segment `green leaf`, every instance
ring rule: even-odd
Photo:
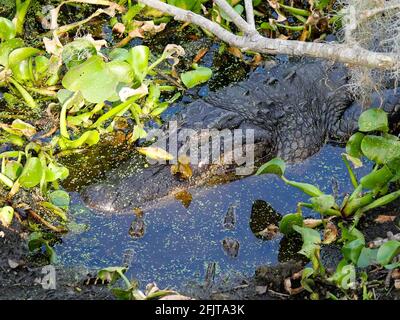
[[[353,157],[358,158],[359,158],[363,155],[361,151],[361,143],[365,135],[362,133],[358,132],[354,134],[350,137],[350,138],[346,145],[346,153]]]
[[[54,191],[49,194],[49,198],[50,202],[56,206],[61,208],[65,210],[67,210],[69,206],[70,202],[70,197],[68,192],[61,190],[57,190],[55,191]]]
[[[13,181],[15,181],[20,175],[22,173],[23,167],[21,163],[17,161],[12,161],[14,160],[10,161],[7,161],[6,165],[5,163],[5,168],[4,173],[7,177]]]
[[[118,78],[118,82],[125,83],[127,84],[133,82],[134,78],[134,76],[133,71],[131,67],[128,63],[121,61],[112,61],[107,64],[107,67],[112,74],[114,75],[117,80]]]
[[[357,267],[364,268],[374,264],[375,263],[377,258],[377,254],[378,250],[377,249],[373,249],[367,248],[364,247],[361,251],[360,255],[357,262]]]
[[[9,206],[5,206],[5,207],[0,208],[0,220],[1,224],[5,227],[9,227],[11,224],[14,214],[14,210],[13,208]]]
[[[42,165],[38,157],[32,157],[27,160],[27,161],[21,174],[18,180],[19,184],[23,187],[28,188],[32,188],[39,184],[41,180],[43,173]]]
[[[85,144],[89,146],[91,146],[98,143],[100,139],[100,135],[98,131],[96,130],[90,130],[92,131],[87,131],[81,135],[78,139],[74,140],[71,140],[64,137],[60,137],[59,142],[59,144],[62,150],[69,149],[76,149],[80,147]]]
[[[12,21],[3,17],[0,17],[0,40],[3,41],[13,39],[16,35],[16,30],[15,26]]]
[[[321,243],[321,239],[320,234],[319,232],[313,229],[305,227],[301,227],[297,225],[292,225],[293,229],[297,232],[301,234],[303,241],[304,245],[319,244]]]
[[[67,89],[74,92],[80,91],[86,100],[93,103],[100,103],[117,94],[116,90],[119,82],[113,73],[106,67],[106,63],[98,56],[93,56],[86,61],[70,69],[65,75],[62,81],[63,86]]]
[[[388,166],[384,165],[383,167],[375,171],[373,171],[367,175],[362,178],[361,178],[360,182],[364,189],[379,189],[381,188],[390,182],[390,181],[394,176],[394,175],[388,167]]]
[[[361,149],[363,153],[368,159],[377,163],[378,164],[385,164],[394,160],[400,157],[400,141],[395,141],[391,139],[388,139],[384,137],[376,136],[371,136],[369,135],[364,137],[361,144]]]
[[[150,49],[146,46],[140,45],[134,47],[129,50],[129,55],[127,61],[131,66],[133,70],[135,79],[140,83],[142,83],[147,74],[148,70],[149,61],[150,53]]]
[[[210,68],[202,67],[198,67],[197,69],[183,73],[181,75],[181,79],[185,86],[190,89],[200,84],[207,82],[212,76],[212,71]]]
[[[40,232],[34,232],[29,235],[28,240],[28,247],[31,252],[38,250],[40,250],[44,247],[46,254],[48,257],[51,263],[53,264],[57,262],[57,256],[53,248],[49,245],[48,241],[44,239],[42,233]]]
[[[18,48],[12,51],[8,56],[9,66],[11,69],[15,68],[23,61],[29,58],[37,55],[41,53],[42,52],[38,49],[31,47],[25,47],[21,48]]]
[[[110,267],[102,269],[98,273],[98,278],[99,278],[103,281],[105,281],[111,284],[115,283],[117,280],[121,278],[121,275],[125,273],[127,269],[126,267]]]
[[[260,167],[256,173],[256,175],[267,174],[275,174],[281,177],[284,173],[286,168],[286,164],[285,163],[282,159],[278,158],[274,158],[266,163]]]
[[[127,49],[121,48],[115,48],[110,52],[108,56],[110,60],[115,61],[127,61],[127,60],[129,57],[129,52]]]
[[[384,110],[380,109],[372,108],[374,109],[369,109],[363,112],[360,116],[358,122],[359,127],[359,131],[366,132],[377,131],[388,132],[389,128],[388,122],[388,118],[387,114]]]
[[[343,246],[341,251],[344,257],[347,261],[350,261],[356,265],[360,256],[361,252],[365,245],[365,241],[362,239],[357,239],[347,243]]]
[[[9,53],[15,49],[22,47],[24,44],[23,40],[18,38],[16,38],[4,42],[0,44],[0,65],[2,65],[6,67],[8,67],[9,63],[8,62]]]
[[[385,243],[378,249],[377,256],[377,262],[383,266],[389,265],[392,262],[393,258],[400,254],[400,241],[390,240]]]
[[[324,194],[320,189],[313,185],[307,183],[303,183],[294,181],[288,180],[283,177],[283,179],[287,184],[297,188],[308,195],[314,197],[319,197],[324,195]]]
[[[69,175],[69,171],[67,167],[57,165],[53,163],[50,163],[47,168],[46,173],[46,181],[49,182],[53,182],[58,180],[62,180],[66,179]]]
[[[62,53],[62,57],[63,63],[67,66],[68,70],[82,63],[92,56],[97,55],[97,50],[93,44],[93,43],[86,39],[77,39],[71,42],[64,46]]]
[[[335,200],[333,196],[331,195],[322,195],[320,196],[311,198],[310,200],[313,205],[313,208],[314,210],[323,214],[328,210],[332,208],[335,204]]]
[[[303,218],[301,214],[299,213],[294,213],[292,214],[288,214],[283,217],[280,222],[279,225],[280,232],[286,235],[287,235],[291,234],[295,232],[293,228],[294,225],[299,226],[303,226]]]

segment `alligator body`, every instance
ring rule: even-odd
[[[345,141],[357,128],[357,120],[364,107],[355,101],[347,88],[349,78],[346,66],[327,62],[302,60],[271,66],[262,71],[251,74],[248,80],[227,87],[202,100],[197,100],[186,107],[176,118],[178,125],[178,131],[187,128],[197,131],[207,128],[222,130],[227,129],[246,129],[250,128],[254,130],[255,161],[265,161],[277,155],[289,162],[300,161],[316,153],[328,140]],[[88,206],[102,211],[123,212],[169,195],[173,191],[208,182],[212,178],[219,177],[223,180],[229,180],[227,166],[196,166],[193,170],[193,178],[186,180],[172,175],[170,165],[160,164],[133,171],[128,163],[109,173],[108,178],[100,183],[85,188],[81,195]],[[400,95],[393,90],[387,90],[380,95],[371,96],[369,107],[382,107],[394,118],[400,107]]]

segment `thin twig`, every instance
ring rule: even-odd
[[[49,229],[55,232],[60,233],[65,233],[66,231],[65,229],[59,228],[55,226],[54,226],[44,219],[39,215],[32,210],[30,209],[29,208],[28,212],[34,219],[41,223]]]

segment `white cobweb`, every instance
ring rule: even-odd
[[[342,41],[351,46],[358,46],[371,51],[391,54],[398,58],[399,64],[397,68],[389,71],[376,70],[365,67],[351,67],[351,75],[350,88],[353,94],[358,98],[368,103],[368,97],[374,92],[381,92],[382,89],[388,86],[396,88],[400,77],[400,0],[341,0],[340,2],[344,8],[344,13],[342,27],[340,34]]]

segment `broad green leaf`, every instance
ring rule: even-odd
[[[360,255],[357,262],[357,267],[364,268],[368,267],[368,266],[372,265],[376,262],[377,256],[377,249],[372,249],[364,247],[361,251]]]
[[[323,214],[328,210],[332,208],[335,204],[335,200],[333,196],[331,195],[322,195],[320,196],[311,198],[310,200],[313,205],[313,208],[314,210]]]
[[[32,188],[36,186],[40,183],[43,174],[43,170],[42,165],[38,157],[32,157],[27,159],[27,161],[20,176],[18,180],[20,185],[23,187],[28,188]]]
[[[65,208],[62,208],[53,204],[53,203],[42,201],[44,202],[40,202],[40,205],[47,210],[52,213],[56,216],[60,217],[63,221],[67,221],[68,219],[66,213],[62,210]]]
[[[55,264],[57,261],[57,256],[53,248],[49,245],[48,241],[44,239],[42,233],[40,232],[34,232],[29,235],[28,242],[28,247],[30,251],[40,250],[44,247],[46,254],[48,257],[50,261],[50,263]]]
[[[7,161],[7,163],[5,165],[5,169],[4,173],[7,177],[13,181],[15,181],[20,175],[22,173],[23,167],[21,163],[13,160],[11,161]]]
[[[71,42],[64,46],[62,53],[62,57],[63,63],[67,66],[68,70],[82,63],[92,56],[97,55],[97,50],[93,44],[93,43],[86,39],[77,39]]]
[[[190,89],[198,85],[206,82],[210,79],[212,75],[212,70],[209,68],[203,67],[199,67],[194,70],[186,72],[181,74],[181,79],[185,86]]]
[[[106,66],[106,64],[100,56],[93,56],[86,61],[70,69],[65,75],[62,81],[63,86],[67,89],[74,92],[80,91],[86,100],[93,103],[100,103],[105,101],[110,97],[116,94],[117,84],[118,86],[118,80],[110,70]]]
[[[81,135],[78,139],[74,140],[70,140],[66,138],[62,137],[60,137],[59,142],[60,147],[64,150],[67,149],[75,149],[80,147],[85,144],[89,146],[91,146],[98,143],[100,139],[100,135],[98,131],[96,130],[90,130],[92,131],[87,131]]]
[[[324,194],[320,189],[313,185],[307,183],[303,183],[294,181],[288,180],[283,177],[283,180],[288,184],[299,189],[303,192],[310,196],[315,197],[319,197],[324,195]]]
[[[9,67],[12,69],[19,65],[21,62],[29,58],[37,55],[41,53],[42,52],[38,49],[31,47],[25,47],[21,48],[18,48],[14,50],[10,53],[8,58],[9,62]]]
[[[377,163],[378,164],[385,164],[394,160],[400,158],[400,141],[396,141],[382,137],[378,136],[371,136],[369,135],[364,137],[361,144],[361,149],[363,153],[368,159]]]
[[[280,232],[286,235],[287,235],[291,234],[295,232],[293,228],[294,225],[299,226],[303,226],[303,218],[301,214],[299,213],[295,213],[293,214],[288,214],[283,217],[280,222],[279,225]]]
[[[399,253],[400,255],[400,241],[390,240],[385,243],[378,249],[377,258],[377,262],[383,266],[385,266],[391,263],[394,257],[396,257]]]
[[[351,261],[352,263],[357,264],[361,252],[365,245],[365,241],[362,239],[357,239],[347,243],[343,246],[341,251],[344,257],[347,261]]]
[[[110,267],[102,269],[98,273],[98,278],[111,284],[115,283],[121,276],[121,275],[125,273],[127,269],[124,267]]]
[[[16,34],[16,29],[14,24],[13,23],[13,22],[6,18],[2,17],[0,17],[0,40],[2,41],[9,40],[15,38]]]
[[[369,109],[363,112],[360,116],[358,122],[359,127],[359,131],[366,132],[377,131],[381,131],[386,132],[389,130],[388,119],[387,113],[384,110],[380,109],[372,108],[374,109]]]
[[[0,220],[1,224],[5,227],[9,227],[11,224],[14,214],[14,210],[13,208],[9,206],[5,206],[5,207],[0,208]]]
[[[54,191],[49,194],[49,198],[50,202],[56,206],[61,208],[65,210],[69,207],[70,201],[70,197],[68,193],[68,192],[61,190],[58,190]]]
[[[36,134],[36,128],[30,124],[23,121],[19,119],[17,119],[13,121],[11,125],[11,128],[17,131],[21,132],[21,134],[29,138]]]
[[[15,49],[22,47],[24,44],[23,40],[18,38],[16,38],[4,42],[0,44],[0,65],[7,67],[8,67],[8,59],[10,52],[14,50]]]
[[[141,83],[142,83],[147,74],[148,70],[149,61],[150,53],[150,49],[146,46],[141,45],[133,47],[129,51],[129,55],[127,61],[131,66],[133,70],[135,78],[135,80]]]
[[[129,56],[129,52],[127,49],[121,48],[115,48],[110,52],[108,56],[110,60],[115,61],[127,61],[127,60]]]
[[[360,182],[364,189],[376,189],[381,188],[381,187],[386,185],[392,179],[394,175],[388,167],[388,166],[384,165],[383,167],[375,171],[373,171],[367,175],[362,178],[361,178]]]
[[[112,61],[108,63],[107,62],[107,67],[111,73],[115,76],[118,81],[119,82],[128,84],[129,83],[133,82],[134,78],[134,76],[133,71],[131,67],[127,62],[119,61]]]
[[[59,180],[63,180],[67,178],[69,174],[69,171],[67,167],[57,165],[53,163],[50,163],[47,168],[46,173],[46,181],[49,182],[53,182]]]
[[[292,225],[293,229],[302,235],[303,242],[305,245],[316,244],[320,244],[321,242],[321,237],[319,232],[313,229],[305,227],[301,227],[297,225]]]
[[[281,177],[284,173],[286,168],[286,164],[285,163],[282,159],[278,158],[274,158],[266,163],[260,167],[256,173],[256,175],[267,174],[275,174]]]
[[[346,153],[353,157],[358,158],[359,158],[362,156],[361,147],[361,143],[365,135],[362,133],[358,132],[354,134],[350,137],[350,138],[346,145]]]

